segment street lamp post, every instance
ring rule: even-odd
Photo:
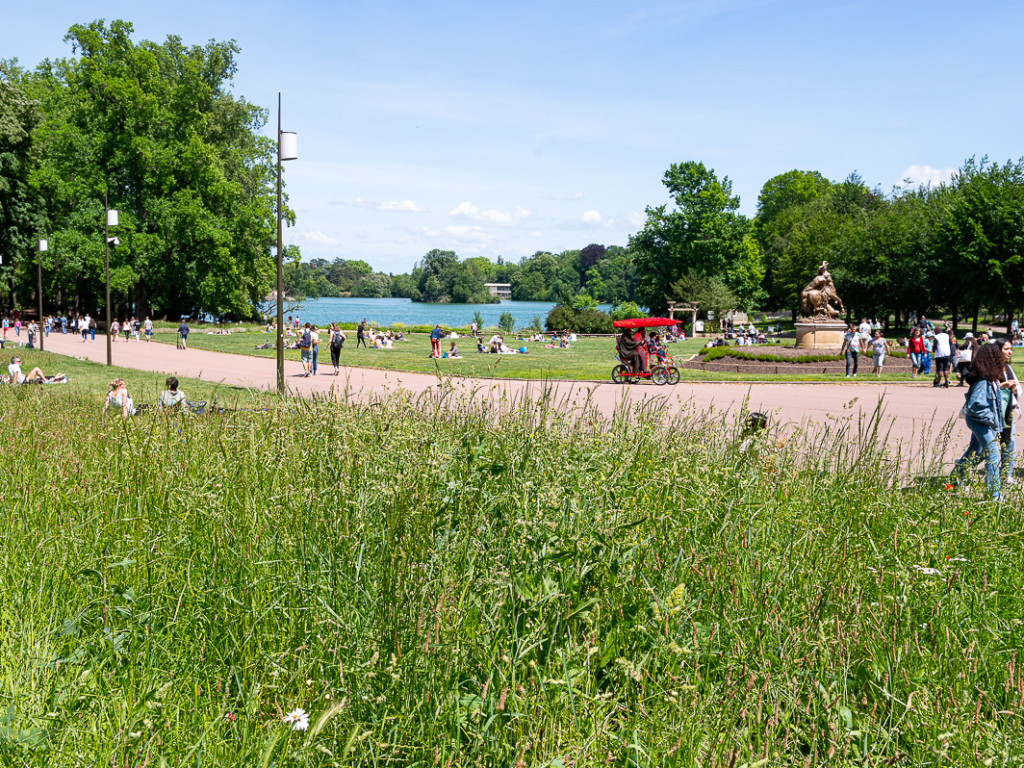
[[[37,331],[39,340],[39,347],[42,352],[44,349],[44,339],[45,335],[44,328],[43,307],[42,280],[42,254],[48,250],[48,242],[44,239],[40,239],[38,243],[38,304],[39,308],[38,319],[38,327]]]
[[[105,289],[106,307],[105,305],[107,365],[112,367],[112,342],[110,334],[111,325],[110,290],[109,251],[111,240],[109,233],[109,227],[118,225],[118,211],[109,209],[107,193],[105,192]]]
[[[282,161],[297,159],[297,141],[295,132],[282,132],[281,127],[281,95],[279,91],[278,98],[277,190],[277,243],[276,248],[277,286],[276,290],[277,312],[277,331],[276,335],[277,349],[277,384],[279,396],[285,394],[284,368],[283,292],[282,215]]]

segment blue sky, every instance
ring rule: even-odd
[[[179,35],[188,45],[233,38],[241,46],[234,92],[270,110],[269,136],[276,127],[277,91],[283,94],[283,129],[298,132],[300,160],[286,164],[286,178],[297,220],[284,241],[300,245],[305,258],[363,258],[382,271],[403,272],[432,247],[515,261],[540,249],[556,252],[593,243],[622,246],[643,224],[645,207],[669,201],[660,180],[671,163],[698,159],[732,180],[745,214],[755,214],[758,192],[766,179],[792,169],[817,170],[836,181],[857,170],[868,184],[887,191],[904,179],[939,182],[972,154],[1000,161],[1022,157],[1024,67],[1018,52],[1024,4],[1011,2],[829,1],[754,0],[477,2],[210,2],[143,3],[38,0],[5,4],[0,32],[0,58],[16,57],[26,66],[72,53],[62,39],[70,24],[118,18],[133,22],[137,40]]]

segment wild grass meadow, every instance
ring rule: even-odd
[[[0,488],[5,509],[0,530],[0,760],[18,766],[498,766],[1017,765],[1024,754],[1023,521],[1018,501],[995,506],[930,485],[903,489],[905,474],[868,424],[809,436],[763,433],[741,444],[738,425],[714,413],[666,417],[649,404],[602,419],[581,403],[469,403],[443,388],[429,398],[370,405],[296,399],[268,409],[201,417],[99,417],[97,400],[68,389],[21,387],[0,390],[4,443]]]

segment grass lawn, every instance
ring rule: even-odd
[[[107,365],[37,350],[7,348],[0,352],[0,371],[6,372],[12,356],[17,355],[22,358],[22,370],[26,375],[37,365],[48,377],[62,371],[71,379],[67,384],[34,385],[20,388],[36,393],[61,391],[95,401],[97,410],[102,406],[109,382],[116,377],[124,378],[130,395],[136,404],[155,403],[160,392],[165,389],[166,375],[133,369]],[[271,395],[253,390],[182,377],[178,377],[180,390],[184,392],[189,400],[216,401],[224,407],[249,407],[260,404]]]
[[[870,436],[758,434],[742,445],[736,423],[709,416],[665,418],[645,404],[609,422],[595,413],[567,414],[544,402],[495,417],[492,404],[453,403],[442,388],[413,401],[395,397],[372,409],[323,400],[204,418],[97,418],[97,394],[67,386],[0,388],[6,446],[0,489],[8,512],[0,518],[0,750],[4,765],[42,766],[511,766],[557,767],[1016,765],[1022,753],[1024,562],[1020,492],[999,506],[927,481],[903,489],[890,455]],[[105,383],[109,369],[67,366],[79,385]],[[300,708],[309,715],[301,731],[281,719]]]
[[[544,344],[519,341],[514,346],[527,345],[529,355],[493,355],[476,353],[472,339],[465,338],[457,340],[462,359],[431,359],[429,337],[415,333],[408,342],[397,343],[393,350],[356,349],[354,333],[350,333],[341,356],[342,365],[351,366],[481,377],[610,381],[611,370],[615,364],[613,338],[581,338],[569,349],[545,349]],[[227,335],[215,335],[193,331],[188,340],[189,347],[216,351],[258,356],[273,359],[276,354],[275,349],[255,350],[255,346],[268,341],[274,344],[274,335],[251,327],[246,332]],[[681,370],[681,379],[693,381],[845,381],[843,374],[770,374],[707,372],[696,370]],[[887,382],[910,382],[905,360],[890,359],[881,380]],[[669,346],[669,352],[683,361],[701,349],[706,339],[691,339]],[[872,381],[870,355],[861,355],[859,382]],[[329,350],[324,341],[318,363],[323,371],[331,371]],[[158,342],[175,344],[175,334],[159,331],[153,336]],[[299,350],[286,350],[286,359],[299,360]],[[772,345],[750,348],[754,352],[772,352]],[[447,349],[449,342],[443,341],[442,350]]]

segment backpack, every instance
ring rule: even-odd
[[[300,348],[307,349],[311,347],[312,343],[311,333],[309,329],[305,329],[302,335],[300,344]]]
[[[330,346],[334,350],[338,350],[342,349],[343,343],[343,336],[339,333],[334,333],[331,338]]]

